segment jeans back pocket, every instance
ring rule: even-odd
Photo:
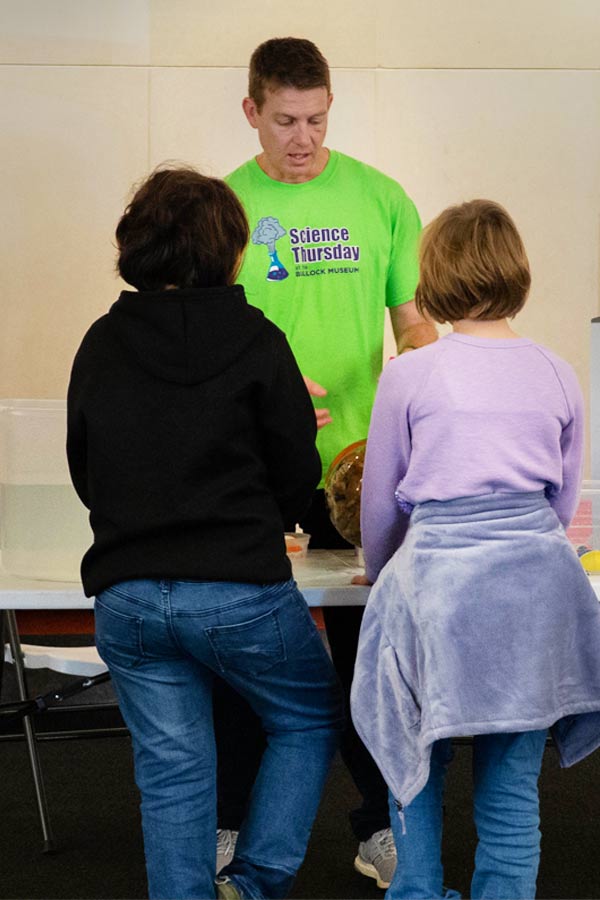
[[[114,665],[126,668],[132,668],[140,664],[143,656],[142,641],[142,620],[141,616],[135,616],[118,612],[110,608],[97,597],[95,601],[95,618],[96,646],[101,657],[108,666]]]
[[[264,672],[286,659],[286,651],[277,610],[274,610],[246,622],[206,628],[205,633],[221,670],[256,675]]]

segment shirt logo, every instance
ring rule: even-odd
[[[303,228],[290,228],[290,237],[291,251],[296,263],[325,262],[339,260],[346,260],[358,262],[360,257],[360,247],[350,243],[350,233],[348,227],[333,227],[317,228],[308,226]],[[321,246],[307,246],[317,243]]]
[[[351,242],[350,228],[342,226],[315,227],[308,225],[303,227],[290,227],[289,232],[289,251],[293,259],[292,267],[296,277],[324,275],[329,276],[358,274],[360,269],[358,264],[361,257],[361,247]],[[279,282],[289,277],[289,272],[278,257],[276,246],[276,242],[288,233],[275,216],[261,217],[251,236],[252,243],[256,245],[266,245],[269,257],[269,264],[265,280]]]
[[[251,236],[252,243],[258,245],[264,244],[267,247],[270,263],[266,277],[270,281],[281,281],[288,277],[289,273],[278,258],[276,247],[276,241],[287,233],[281,225],[276,217],[268,216],[260,219]]]

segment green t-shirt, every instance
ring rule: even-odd
[[[281,183],[267,176],[253,158],[229,175],[226,180],[242,201],[249,219],[251,238],[238,281],[244,286],[249,303],[258,307],[285,332],[303,374],[321,384],[328,392],[325,398],[313,398],[315,405],[329,407],[333,421],[319,431],[317,442],[325,474],[333,458],[349,444],[366,437],[377,381],[382,365],[385,309],[412,300],[418,279],[417,241],[422,227],[415,206],[398,183],[374,168],[333,150],[324,171],[316,178],[300,184]]]

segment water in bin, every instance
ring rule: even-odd
[[[92,543],[92,534],[88,521],[88,512],[77,496],[70,482],[66,456],[66,404],[64,400],[0,400],[0,545],[2,569],[14,575],[42,580],[79,581],[81,556]]]

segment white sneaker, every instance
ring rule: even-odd
[[[387,828],[379,831],[374,834],[366,841],[359,843],[358,853],[354,861],[354,868],[363,875],[375,879],[378,887],[384,889],[388,888],[395,872],[397,858],[395,845],[391,828]]]
[[[221,870],[232,861],[234,854],[239,832],[227,829],[217,829],[217,843],[216,866],[216,874],[218,875]]]

